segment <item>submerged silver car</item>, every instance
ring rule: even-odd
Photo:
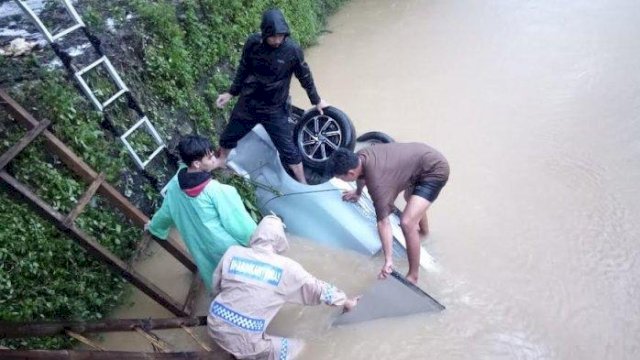
[[[329,246],[353,250],[366,255],[373,256],[381,252],[382,246],[378,236],[375,211],[371,200],[365,189],[358,203],[344,202],[341,196],[343,191],[355,188],[355,183],[347,183],[336,178],[329,179],[323,176],[322,163],[329,157],[332,150],[342,145],[340,139],[345,139],[353,143],[344,147],[365,146],[370,142],[380,142],[379,137],[361,136],[358,140],[369,140],[356,144],[353,131],[348,137],[325,115],[312,115],[295,120],[296,130],[293,135],[306,160],[310,158],[315,162],[311,167],[305,160],[305,169],[310,185],[299,183],[286,171],[270,138],[262,126],[258,125],[238,143],[237,148],[232,151],[227,165],[236,172],[255,184],[259,210],[264,214],[274,213],[281,217],[290,233]],[[406,257],[405,239],[399,225],[399,212],[390,215],[394,238],[394,255]],[[425,250],[421,248],[421,266],[430,271],[437,271],[438,269],[432,258]]]

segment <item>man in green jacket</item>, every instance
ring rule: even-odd
[[[149,231],[158,238],[166,239],[172,227],[177,229],[194,260],[207,289],[211,289],[213,272],[228,247],[235,245],[248,246],[248,242],[257,225],[246,210],[236,189],[212,179],[210,172],[222,165],[213,154],[212,146],[209,140],[200,136],[190,135],[180,141],[178,148],[182,160],[186,166],[182,166],[168,184],[166,193],[162,206],[153,216],[148,227]]]

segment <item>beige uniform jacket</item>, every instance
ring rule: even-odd
[[[228,249],[214,272],[213,290],[217,295],[211,304],[208,316],[208,330],[213,339],[224,349],[240,359],[293,359],[302,348],[301,340],[276,337],[265,334],[265,330],[275,315],[285,303],[292,303],[308,305],[324,304],[342,306],[347,298],[345,294],[331,285],[315,278],[296,262],[278,254],[289,248],[280,219],[274,216],[267,216],[260,223],[251,238],[250,249],[234,245]]]

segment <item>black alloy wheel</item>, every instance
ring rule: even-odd
[[[315,108],[306,112],[296,125],[294,132],[294,140],[302,155],[304,165],[316,169],[323,169],[326,162],[336,149],[340,147],[347,148],[353,150],[355,146],[355,131],[352,123],[346,114],[340,110],[334,107],[328,107],[323,109],[324,114],[320,114]]]

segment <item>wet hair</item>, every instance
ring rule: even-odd
[[[327,162],[325,167],[326,175],[333,177],[336,176],[344,175],[350,170],[357,168],[359,161],[358,155],[351,151],[347,149],[343,148],[337,148]]]
[[[182,160],[187,166],[191,166],[194,161],[202,159],[208,152],[213,152],[212,144],[209,139],[202,136],[196,135],[189,135],[180,140],[178,145],[178,149],[180,156]]]

